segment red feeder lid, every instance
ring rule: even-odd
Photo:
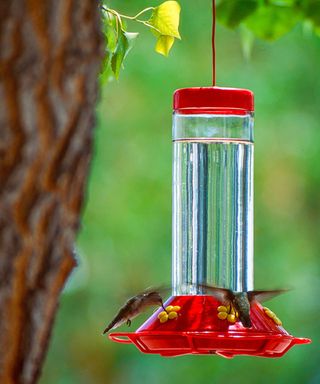
[[[173,319],[169,317],[162,323],[158,317],[159,313],[163,311],[162,307],[155,313],[135,332],[126,332],[112,333],[108,336],[113,341],[126,344],[133,343],[142,353],[157,354],[168,357],[189,354],[199,355],[204,354],[216,354],[228,358],[238,355],[247,355],[265,357],[281,357],[294,345],[311,343],[309,339],[295,337],[291,335],[266,314],[262,306],[256,302],[251,307],[250,316],[252,323],[252,328],[244,328],[241,322],[229,323],[228,319],[221,319],[217,317],[219,303],[213,296],[198,295],[194,296],[173,296],[166,301],[165,306],[171,305],[174,312],[174,306],[180,306]]]
[[[211,114],[220,113],[227,113],[242,114],[254,111],[254,95],[252,91],[244,89],[234,88],[210,87],[195,87],[191,88],[182,88],[175,91],[173,98],[173,108],[180,113],[184,114],[207,113]]]

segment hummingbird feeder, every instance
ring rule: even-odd
[[[250,313],[251,327],[244,327],[238,318],[239,314],[232,306],[225,306],[216,298],[206,292],[206,286],[224,287],[234,292],[247,292],[253,290],[253,129],[254,97],[251,91],[243,89],[215,87],[214,33],[215,29],[215,13],[213,19],[213,87],[206,87],[177,89],[173,98],[173,197],[172,296],[165,302],[166,312],[161,308],[134,332],[119,332],[108,335],[112,341],[126,344],[133,343],[142,352],[169,357],[188,354],[214,354],[229,358],[238,355],[246,355],[266,357],[282,357],[293,345],[309,343],[309,339],[293,337],[281,326],[281,322],[272,311],[264,307],[257,301],[251,302]]]

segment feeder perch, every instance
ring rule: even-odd
[[[166,301],[167,315],[160,308],[135,332],[112,333],[108,337],[116,342],[136,345],[140,351],[169,357],[188,354],[215,354],[228,358],[238,355],[247,355],[269,357],[282,357],[293,345],[310,343],[309,339],[293,337],[281,325],[281,321],[270,311],[257,302],[252,303],[250,313],[252,327],[246,329],[237,318],[237,313],[231,308],[222,308],[219,301],[204,291],[206,285],[228,288],[236,292],[253,291],[253,117],[254,105],[252,92],[244,89],[207,87],[203,88],[186,88],[177,90],[174,95],[173,140],[173,225],[172,296]]]

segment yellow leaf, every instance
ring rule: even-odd
[[[181,8],[178,2],[174,1],[166,1],[154,9],[151,17],[149,21],[149,24],[156,28],[157,32],[161,35],[169,36],[174,37],[179,39],[181,38],[178,30],[179,24],[180,10]]]
[[[175,37],[162,35],[158,37],[158,38],[155,49],[156,51],[157,52],[165,56],[168,56],[170,50],[174,42],[174,38]]]

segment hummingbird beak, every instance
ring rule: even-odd
[[[161,307],[162,307],[165,312],[167,312],[165,308],[162,300],[160,300]]]

